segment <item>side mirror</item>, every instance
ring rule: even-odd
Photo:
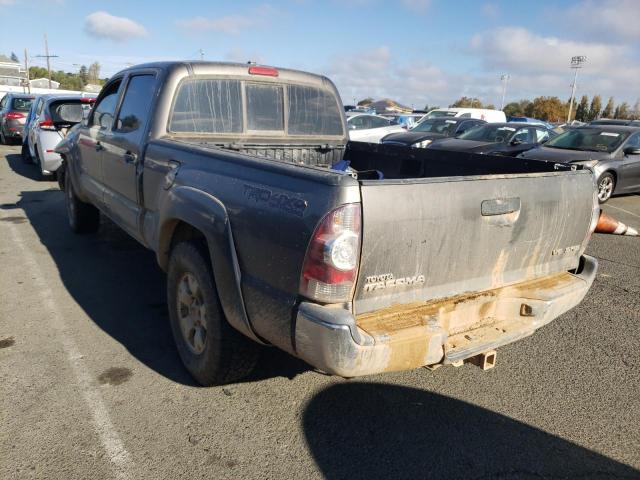
[[[512,146],[516,146],[521,144],[524,143],[522,140],[515,138],[517,139],[513,139],[510,143]]]
[[[634,146],[627,146],[629,147],[625,147],[623,151],[625,155],[640,155],[640,147]]]

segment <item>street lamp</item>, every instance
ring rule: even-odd
[[[510,74],[504,74],[500,76],[501,80],[502,84],[503,82],[502,94],[500,110],[503,110],[504,108],[505,97],[506,95],[507,84],[510,78]]]
[[[572,90],[567,121],[569,124],[571,117],[572,109],[574,101],[577,82],[577,77],[578,71],[587,60],[587,57],[583,55],[573,56],[571,59],[570,68],[574,70],[574,78],[572,86]]]

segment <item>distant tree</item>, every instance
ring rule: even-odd
[[[631,111],[630,116],[634,119],[640,119],[640,99],[638,99],[635,103]]]
[[[589,102],[587,95],[583,95],[575,110],[575,120],[582,122],[586,122],[588,114]]]
[[[374,102],[374,99],[370,97],[367,97],[367,98],[360,100],[357,104],[357,106],[364,106],[369,105]]]
[[[454,102],[454,103],[448,106],[451,108],[483,108],[482,102],[478,98],[474,97],[469,97],[463,96]]]
[[[591,121],[599,118],[602,110],[602,103],[600,95],[595,95],[592,100],[590,108],[588,114],[588,120]]]
[[[629,104],[628,106],[627,102],[623,102],[623,103],[617,106],[614,113],[614,118],[619,119],[626,119],[629,117],[630,113]]]
[[[546,97],[542,96],[534,99],[532,103],[526,109],[527,116],[533,117],[539,119],[549,121],[560,121],[566,117],[567,111],[566,104],[557,97]]]
[[[614,101],[613,97],[610,97],[604,109],[600,115],[604,118],[611,118],[614,112]]]
[[[38,78],[46,78],[48,75],[47,69],[40,67],[30,67],[29,70],[29,78],[33,79]]]
[[[100,70],[101,66],[98,62],[94,62],[89,66],[88,71],[88,77],[89,83],[91,83],[95,84],[99,83],[100,75]]]
[[[17,55],[13,52],[12,51],[10,57],[13,62],[20,62],[20,61]]]
[[[86,66],[82,65],[79,70],[78,74],[84,85],[88,84],[88,70]]]
[[[524,111],[521,107],[519,102],[511,102],[506,105],[503,110],[505,114],[507,117],[518,116],[524,116]]]
[[[496,110],[496,108],[494,104],[485,104],[483,108],[494,110]]]

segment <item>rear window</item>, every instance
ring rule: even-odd
[[[68,101],[54,102],[49,106],[49,110],[51,118],[54,123],[80,123],[83,118],[83,112],[90,110],[91,105],[87,103],[81,103],[79,99],[76,101]]]
[[[327,92],[318,88],[305,86],[293,85],[289,87],[289,133],[293,135],[341,135],[343,131],[339,109],[335,98]]]
[[[173,132],[196,133],[241,133],[243,129],[241,90],[241,84],[239,80],[197,79],[193,80],[187,80],[182,83],[176,95],[175,102],[168,129]]]
[[[330,136],[343,134],[342,113],[334,96],[329,92],[318,88],[305,86],[244,82],[239,80],[211,79],[196,78],[183,81],[176,94],[168,128],[175,133],[226,134],[239,134],[249,132],[274,132],[281,135],[286,131],[291,135],[303,135]],[[284,100],[288,97],[288,103]]]
[[[17,111],[21,111],[25,112],[29,111],[34,100],[34,98],[14,98],[12,102],[11,110]]]

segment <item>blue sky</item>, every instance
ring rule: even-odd
[[[568,66],[571,55],[587,55],[588,63],[580,73],[577,95],[598,93],[634,104],[640,95],[640,0],[515,1],[361,0],[315,0],[208,2],[185,0],[171,2],[68,0],[0,0],[0,19],[16,18],[0,25],[0,53],[16,52],[21,58],[25,47],[32,56],[45,53],[41,32],[47,32],[55,69],[72,71],[97,59],[105,77],[130,64],[162,59],[197,59],[202,48],[206,60],[252,61],[326,74],[336,82],[345,103],[368,96],[376,98],[390,97],[418,108],[428,105],[446,105],[462,95],[479,96],[483,101],[500,104],[500,75],[507,72],[511,78],[507,90],[507,101],[544,95],[569,96],[572,76]],[[31,58],[32,64],[44,65],[43,59]]]

